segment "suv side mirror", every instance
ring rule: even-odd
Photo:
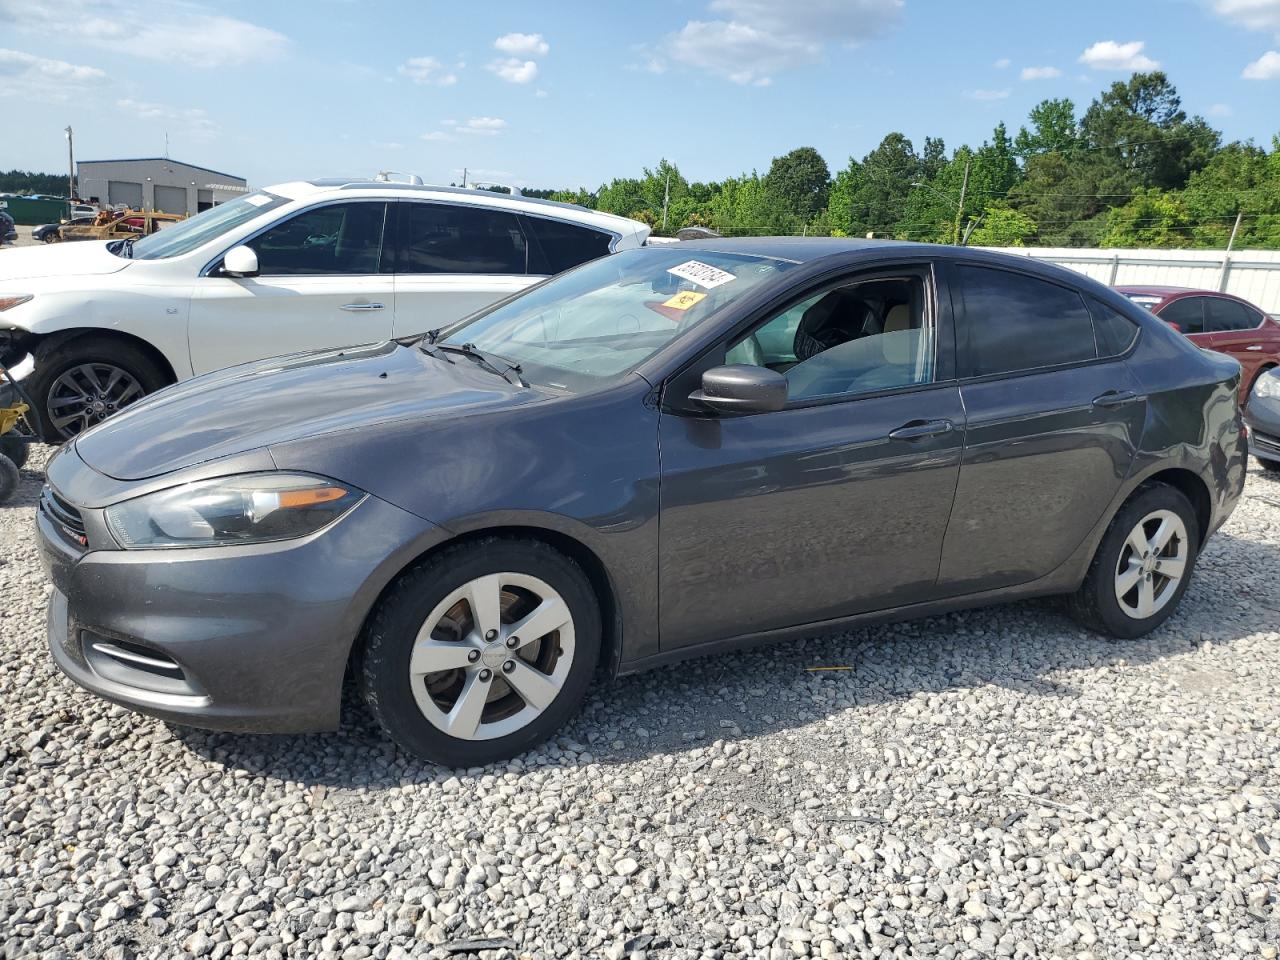
[[[776,411],[785,407],[788,397],[788,383],[783,375],[765,367],[745,364],[735,364],[715,367],[704,372],[702,376],[702,388],[692,393],[689,398],[717,411],[729,413],[751,413]]]
[[[222,272],[226,275],[234,277],[250,277],[257,276],[259,272],[259,263],[255,251],[248,246],[240,245],[228,250],[223,259]]]

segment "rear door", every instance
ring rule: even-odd
[[[1266,360],[1271,359],[1266,336],[1261,327],[1264,317],[1239,301],[1226,297],[1206,298],[1206,327],[1211,348],[1235,358],[1243,368],[1242,389],[1247,391]]]
[[[189,343],[193,371],[198,374],[251,360],[301,351],[377,342],[392,336],[392,278],[383,253],[387,203],[379,199],[321,204],[302,211],[244,241],[258,256],[260,270],[256,277],[223,276],[217,264],[195,283],[190,312]]]
[[[408,336],[441,327],[526,288],[535,280],[528,273],[529,246],[518,215],[502,209],[458,203],[413,200],[394,203],[398,236],[395,275],[395,336]]]
[[[1030,582],[1053,571],[1070,556],[1104,513],[1128,473],[1144,422],[1145,399],[1122,358],[1138,334],[1136,324],[1102,305],[1084,299],[1076,290],[1029,274],[977,264],[957,264],[948,270],[956,313],[960,391],[967,419],[967,432],[954,505],[943,548],[938,584],[949,595],[973,593]],[[1100,315],[1098,336],[1090,306]]]

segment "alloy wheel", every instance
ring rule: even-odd
[[[1188,536],[1184,521],[1173,511],[1162,509],[1149,513],[1130,532],[1121,549],[1114,576],[1114,590],[1120,607],[1128,617],[1140,620],[1153,616],[1166,606],[1176,594],[1185,574],[1189,557]]]
[[[429,722],[449,736],[464,740],[487,740],[509,735],[528,725],[556,699],[570,671],[574,654],[574,625],[569,606],[555,589],[537,577],[511,572],[481,576],[456,589],[436,605],[419,630],[410,655],[409,678],[417,706]]]
[[[73,437],[144,396],[145,392],[137,378],[122,368],[105,362],[89,362],[70,367],[53,381],[47,395],[47,409],[51,427],[65,440]]]

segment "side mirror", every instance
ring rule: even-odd
[[[783,375],[765,367],[743,364],[717,366],[703,373],[701,389],[691,394],[689,398],[715,410],[728,413],[751,413],[776,411],[785,407],[788,397],[788,383]]]
[[[222,272],[226,275],[234,277],[250,277],[257,276],[259,272],[259,263],[255,251],[248,246],[240,245],[228,250],[223,259]]]

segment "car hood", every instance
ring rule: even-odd
[[[80,241],[33,247],[21,247],[6,251],[0,259],[0,282],[7,285],[10,281],[18,280],[79,275],[102,275],[118,272],[131,264],[128,259],[116,256],[107,249],[108,241]]]
[[[77,455],[99,472],[120,480],[140,480],[276,444],[338,431],[356,431],[392,421],[443,417],[546,399],[547,393],[514,385],[464,356],[455,356],[452,363],[432,358],[416,347],[393,343],[297,355],[247,364],[186,381],[157,393],[80,436],[75,442]]]

